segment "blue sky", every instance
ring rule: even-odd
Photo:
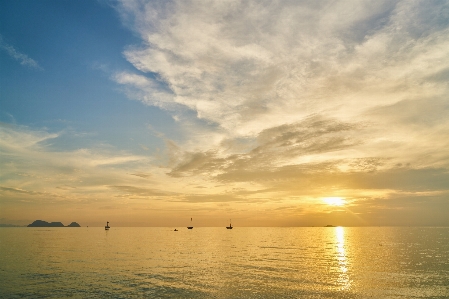
[[[446,1],[246,1],[1,1],[0,6],[0,223],[27,224],[37,219],[98,225],[106,221],[120,225],[150,225],[177,226],[194,216],[198,225],[224,226],[231,217],[237,225],[401,225],[448,225],[449,191],[449,104],[448,100],[449,58],[449,7]]]
[[[158,141],[144,129],[145,124],[154,124],[164,129],[172,129],[173,125],[169,116],[159,109],[129,101],[120,89],[109,77],[112,71],[119,69],[123,70],[133,68],[123,56],[122,51],[127,45],[137,42],[137,38],[129,30],[122,26],[116,11],[106,3],[83,1],[75,3],[71,1],[20,1],[12,3],[2,3],[6,7],[2,11],[2,39],[3,49],[1,58],[2,70],[2,121],[31,127],[46,128],[50,131],[73,130],[78,133],[86,133],[93,134],[94,142],[102,141],[113,145],[132,146],[131,138],[138,139],[151,145]],[[61,138],[60,146],[77,147],[86,142],[91,143],[90,137],[67,140],[66,134]],[[15,58],[6,51],[6,47],[12,48],[18,53],[35,62],[35,65],[23,64],[21,58]]]

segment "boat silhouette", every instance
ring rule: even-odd
[[[109,228],[109,223],[108,221],[106,227],[105,225],[105,230],[109,230],[110,226]]]
[[[231,218],[230,220],[230,225],[225,228],[230,229],[234,228],[232,226]]]
[[[193,226],[188,226],[187,229],[193,229]],[[191,217],[191,221],[192,223],[192,219]]]

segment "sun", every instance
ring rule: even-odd
[[[323,198],[323,200],[326,204],[334,206],[341,206],[345,204],[345,202],[344,198],[340,197],[327,197]]]

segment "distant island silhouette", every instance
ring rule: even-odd
[[[67,226],[65,226],[60,222],[48,222],[40,220],[35,220],[35,221],[27,226],[28,227],[81,227],[77,222],[73,222]]]

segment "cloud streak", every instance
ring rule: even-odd
[[[28,67],[37,69],[42,70],[42,67],[34,60],[27,55],[19,52],[13,46],[8,44],[4,42],[2,37],[0,34],[0,49],[1,49],[7,53],[10,57],[17,61],[22,65]]]

